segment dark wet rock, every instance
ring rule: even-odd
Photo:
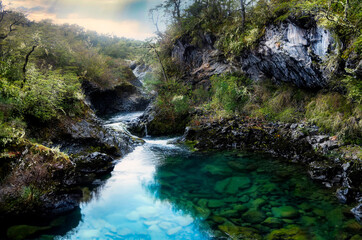
[[[126,132],[117,132],[110,128],[103,126],[103,124],[94,114],[90,113],[80,121],[76,121],[69,119],[65,119],[59,124],[54,136],[50,137],[53,139],[53,145],[62,147],[60,149],[70,154],[85,155],[82,153],[94,152],[94,149],[99,149],[101,152],[117,156],[122,156],[131,150],[134,141],[132,139]]]
[[[109,89],[102,89],[95,85],[87,81],[84,81],[82,86],[89,102],[98,115],[113,114],[122,111],[141,111],[145,109],[149,103],[148,97],[138,88],[142,86],[142,83],[135,79],[129,83],[123,83],[119,85]]]
[[[86,156],[82,156],[74,159],[73,161],[75,164],[75,168],[77,172],[86,173],[104,174],[107,173],[111,172],[113,168],[113,158],[110,156],[106,154],[97,152],[95,152]]]
[[[45,216],[47,217],[52,216],[59,215],[63,213],[69,212],[79,207],[79,202],[82,197],[82,192],[79,190],[73,189],[72,192],[67,191],[67,193],[63,193],[61,192],[54,194],[47,195],[43,195],[41,198],[42,204],[41,208],[37,214],[39,216]]]
[[[82,119],[64,116],[63,119],[55,120],[51,124],[42,126],[32,126],[30,135],[35,138],[43,138],[46,146],[26,142],[16,147],[19,152],[18,161],[14,161],[8,172],[9,177],[2,180],[0,190],[0,222],[5,217],[37,216],[41,217],[45,216],[49,217],[73,210],[77,208],[82,197],[83,193],[81,189],[85,184],[89,185],[108,174],[113,168],[113,157],[122,156],[134,148],[134,140],[126,132],[116,132],[109,128],[103,126],[102,122],[93,114],[91,110],[87,110]],[[34,189],[23,195],[22,188],[30,185]]]
[[[359,222],[362,222],[362,203],[360,203],[355,207],[351,210],[351,211]]]
[[[182,134],[184,131],[186,126],[189,121],[190,117],[188,113],[176,116],[170,120],[170,116],[164,116],[162,112],[154,106],[150,105],[140,117],[128,123],[127,122],[127,127],[130,132],[135,135],[141,137],[148,135],[153,136],[161,136],[178,134]]]

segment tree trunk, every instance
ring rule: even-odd
[[[162,71],[165,82],[168,82],[168,78],[163,65],[160,57],[158,53],[158,52],[155,47],[150,44],[148,45],[154,50],[158,60],[161,66]]]
[[[33,53],[37,46],[33,46],[30,52],[27,53],[23,67],[23,82],[21,88],[23,88],[23,87],[26,82],[26,69],[29,59],[30,55]]]
[[[244,0],[240,0],[241,6],[241,10],[242,26],[242,30],[244,33],[245,23],[245,4]]]

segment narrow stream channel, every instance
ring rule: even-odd
[[[145,144],[138,147],[118,162],[111,176],[102,187],[93,192],[88,200],[81,204],[79,212],[63,219],[57,230],[50,230],[38,239],[97,239],[150,239],[154,240],[173,239],[226,239],[229,235],[235,239],[348,239],[359,232],[357,223],[349,212],[348,206],[339,204],[331,191],[327,190],[311,181],[304,169],[294,164],[290,164],[267,156],[229,151],[225,152],[195,153],[182,146],[168,144],[171,139],[165,138],[145,138]],[[107,123],[118,130],[122,126],[122,121],[129,120],[141,113],[133,113],[115,116]],[[291,235],[295,238],[285,238]]]

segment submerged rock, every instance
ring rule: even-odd
[[[232,239],[236,239],[255,240],[261,240],[262,238],[258,233],[258,231],[252,228],[235,226],[236,225],[219,225],[218,228],[228,236]]]
[[[280,219],[272,217],[268,217],[263,223],[263,224],[273,228],[278,228],[283,225],[282,221]]]
[[[299,215],[299,213],[294,207],[290,206],[284,206],[280,207],[273,207],[272,210],[273,215],[278,218],[297,218]]]
[[[254,224],[263,222],[264,221],[266,217],[264,213],[262,211],[256,210],[248,210],[248,211],[244,213],[242,217],[246,221]]]
[[[216,200],[212,199],[208,201],[208,207],[213,208],[218,208],[225,205],[225,202],[221,200]]]
[[[300,228],[296,226],[291,225],[291,226],[284,228],[276,230],[273,230],[269,235],[268,234],[266,239],[269,240],[279,240],[283,239],[294,240],[307,240],[311,239],[306,232]]]
[[[217,182],[215,185],[215,186],[214,190],[219,193],[224,193],[233,194],[237,193],[238,190],[243,189],[250,187],[251,183],[250,179],[247,177],[231,177]]]

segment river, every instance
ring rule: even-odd
[[[202,153],[190,151],[186,146],[172,144],[176,138],[157,138],[145,137],[145,143],[118,161],[109,179],[101,186],[89,193],[80,206],[80,210],[60,218],[50,225],[54,226],[42,232],[36,239],[150,239],[154,240],[173,239],[224,239],[228,237],[235,239],[288,239],[324,239],[348,239],[359,232],[357,223],[349,212],[348,206],[339,204],[331,191],[311,181],[302,167],[264,155],[231,151]],[[118,114],[107,121],[107,125],[118,130],[124,127],[122,122],[137,117],[140,113]]]

